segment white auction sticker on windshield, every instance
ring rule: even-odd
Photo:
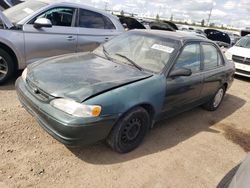
[[[169,53],[172,53],[174,50],[175,49],[170,47],[157,44],[155,44],[150,48],[162,51]]]
[[[24,10],[23,8],[23,11],[29,14],[32,14],[34,11],[33,10],[29,8],[25,8]]]

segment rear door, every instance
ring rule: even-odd
[[[23,28],[25,39],[25,44],[26,62],[29,63],[48,57],[75,52],[76,52],[77,38],[77,28],[75,27],[76,9],[69,7],[56,7],[48,10],[44,12],[38,16],[32,19],[29,23],[24,25]],[[53,26],[50,28],[35,28],[34,23],[37,18],[46,18],[51,21]]]
[[[78,39],[77,50],[78,52],[89,51],[93,50],[100,45],[100,44],[109,40],[114,36],[118,34],[118,31],[117,31],[115,26],[109,18],[99,13],[85,9],[79,9],[78,24]]]
[[[172,69],[187,68],[192,70],[192,75],[184,77],[184,76],[172,78],[167,78],[166,92],[164,106],[164,110],[165,114],[170,115],[172,111],[173,113],[183,111],[194,106],[198,103],[203,84],[203,75],[201,71],[201,52],[200,43],[192,43],[186,45],[183,49],[176,62]]]
[[[218,48],[214,45],[210,43],[204,43],[200,46],[202,46],[203,58],[203,68],[204,82],[204,86],[201,95],[201,97],[205,99],[210,97],[213,96],[222,85],[226,79],[226,73],[222,73],[224,72],[224,67],[225,63],[222,57],[222,55]]]

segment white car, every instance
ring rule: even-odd
[[[232,60],[235,64],[236,71],[235,74],[241,75],[243,76],[250,77],[250,35],[247,35],[239,40],[235,45],[236,46],[231,47],[225,54],[228,60]]]

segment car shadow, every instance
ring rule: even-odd
[[[3,90],[1,91],[5,90],[7,91],[8,90],[15,90],[15,82],[20,75],[21,77],[22,71],[18,71],[16,75],[15,73],[15,76],[12,78],[6,83],[2,85],[0,85],[0,91]]]
[[[235,79],[247,82],[250,82],[250,78],[243,76],[239,75],[235,75]]]
[[[105,165],[123,162],[128,161],[165,150],[169,149],[201,132],[207,131],[208,132],[217,133],[219,132],[211,128],[212,126],[221,121],[232,114],[243,106],[247,102],[239,97],[233,95],[227,94],[223,102],[218,110],[214,112],[210,112],[206,111],[201,108],[196,108],[192,110],[178,115],[174,117],[157,123],[153,129],[149,133],[146,137],[143,143],[135,150],[129,153],[125,154],[121,154],[113,152],[112,150],[103,143],[100,143],[82,148],[69,148],[70,151],[79,158],[84,161],[93,164],[101,164]]]

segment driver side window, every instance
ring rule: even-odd
[[[200,71],[201,69],[201,60],[200,45],[198,44],[192,44],[185,46],[183,50],[178,58],[177,62],[176,63],[174,68],[176,69],[180,68],[184,68],[191,69],[192,73],[196,73]]]
[[[45,18],[50,20],[53,26],[59,26],[70,27],[74,26],[73,20],[75,12],[75,10],[74,8],[70,8],[58,7],[59,8],[54,8],[47,11],[42,14],[34,19],[31,24],[34,24],[35,20],[37,20],[39,18]]]

